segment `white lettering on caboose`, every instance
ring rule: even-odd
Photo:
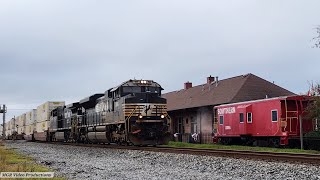
[[[236,112],[236,108],[234,107],[229,107],[227,108],[222,108],[218,109],[218,115],[228,114],[232,114]]]

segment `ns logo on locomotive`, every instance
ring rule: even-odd
[[[66,106],[61,106],[56,108],[51,111],[50,124],[47,134],[46,140],[51,141],[75,142],[94,143],[113,143],[122,144],[145,145],[167,144],[171,137],[169,132],[170,118],[167,112],[166,99],[161,97],[162,87],[157,83],[151,80],[129,80],[116,87],[109,89],[103,94],[95,94],[80,101]]]

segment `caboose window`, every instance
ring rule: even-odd
[[[278,121],[278,111],[276,110],[272,110],[272,122],[274,122]]]
[[[244,121],[244,114],[242,113],[240,113],[240,123],[243,123]]]
[[[222,116],[219,117],[220,121],[220,125],[223,125],[224,121],[224,117]]]
[[[247,114],[247,121],[248,123],[252,123],[252,113],[250,112],[248,113]]]

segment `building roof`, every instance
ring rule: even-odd
[[[168,111],[199,107],[213,105],[218,105],[222,104],[253,100],[262,99],[267,97],[270,98],[282,96],[290,96],[295,94],[287,90],[257,76],[252,74],[247,74],[218,81],[216,86],[216,82],[208,83],[190,88],[188,89],[184,89],[163,94],[163,97],[167,99]]]
[[[263,99],[254,100],[244,101],[233,103],[225,104],[217,106],[215,107],[218,108],[226,107],[230,106],[246,104],[246,106],[249,106],[254,103],[263,102],[273,101],[278,100],[276,101],[285,100],[302,100],[307,101],[313,98],[309,97],[311,96],[301,95],[295,95],[291,96],[283,96],[271,98]]]

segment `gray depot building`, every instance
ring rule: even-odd
[[[172,119],[171,130],[175,136],[177,141],[187,142],[191,142],[191,135],[195,133],[199,134],[198,143],[212,143],[212,134],[214,130],[214,106],[224,104],[275,97],[295,95],[295,94],[253,74],[247,74],[220,80],[216,77],[207,77],[206,83],[198,86],[193,86],[191,82],[186,82],[183,89],[167,93],[162,95],[167,99],[168,112]]]

